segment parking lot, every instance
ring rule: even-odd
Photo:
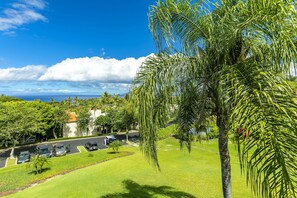
[[[93,140],[97,142],[98,144],[98,148],[100,149],[104,149],[109,148],[104,144],[104,140],[105,136],[97,136],[99,137],[94,137],[79,139],[68,140],[58,141],[60,143],[62,143],[66,146],[70,146],[70,152],[67,154],[72,154],[80,152],[79,151],[76,146],[84,146],[86,142],[90,141],[88,140]],[[18,156],[22,151],[30,151],[30,153],[34,153],[36,148],[36,144],[32,145],[29,145],[15,148],[14,156]],[[0,153],[0,168],[6,167],[5,166],[6,160],[10,155],[11,149],[7,149],[5,150],[1,150]],[[124,134],[120,134],[122,135],[115,135],[116,138],[121,141],[126,139],[126,135]],[[45,144],[51,147],[57,142],[45,142],[37,145],[44,144]],[[129,137],[131,137],[135,138],[135,136],[139,136],[137,132],[132,132],[134,133],[129,133]]]

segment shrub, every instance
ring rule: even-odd
[[[29,161],[28,167],[33,167],[35,169],[35,173],[38,174],[42,172],[43,170],[44,165],[46,164],[50,165],[50,161],[47,157],[39,155],[37,155],[33,157],[31,161],[30,163]]]
[[[117,140],[113,141],[113,142],[109,144],[109,148],[114,149],[112,150],[116,153],[118,153],[119,147],[122,146],[121,142],[119,140]]]
[[[211,139],[219,138],[218,137],[218,132],[219,130],[217,126],[216,125],[212,125],[211,128],[211,130],[209,134],[208,133],[208,138]]]

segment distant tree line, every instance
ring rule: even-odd
[[[21,99],[9,96],[0,95],[0,144],[5,147],[10,146],[14,147],[26,140],[33,137],[40,141],[55,138],[63,137],[63,131],[65,128],[66,123],[69,119],[69,113],[74,111],[77,115],[77,129],[81,131],[87,130],[87,128],[91,120],[89,111],[99,109],[106,114],[104,116],[100,116],[93,122],[99,129],[98,133],[108,133],[116,131],[126,131],[137,125],[133,109],[129,100],[129,96],[121,97],[118,95],[112,95],[105,92],[101,98],[80,99],[77,97],[72,98],[70,97],[60,102],[54,101],[54,99],[47,103],[39,100],[31,101],[25,101]],[[13,150],[10,156],[13,157]]]

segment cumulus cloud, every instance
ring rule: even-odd
[[[42,65],[30,65],[20,68],[12,68],[0,69],[0,83],[1,81],[0,93],[17,95],[24,94],[69,94],[67,93],[75,94],[101,94],[106,91],[110,93],[117,93],[122,94],[126,93],[130,90],[132,81],[135,76],[138,69],[146,57],[134,58],[128,58],[121,60],[98,57],[87,57],[83,58],[67,59],[61,62],[49,67]]]
[[[46,17],[41,14],[40,11],[45,8],[46,4],[47,3],[43,0],[20,0],[10,4],[10,8],[5,8],[4,10],[0,11],[0,31],[3,31],[8,32],[14,29],[16,29],[20,26],[30,23],[38,21],[47,21]]]
[[[112,83],[116,82],[123,83],[131,83],[137,71],[141,64],[147,57],[141,57],[137,59],[133,58],[127,58],[122,60],[112,59],[106,59],[99,57],[86,57],[84,58],[67,59],[48,68],[45,74],[40,77],[39,80],[48,80],[71,81],[97,81],[107,83]]]
[[[12,81],[21,80],[34,80],[38,79],[41,75],[45,73],[47,69],[45,66],[41,65],[30,65],[20,68],[14,68],[0,69],[0,79],[1,81],[14,80]]]

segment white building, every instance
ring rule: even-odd
[[[90,123],[86,131],[79,131],[77,127],[77,114],[74,112],[70,112],[69,114],[69,118],[67,122],[63,131],[63,137],[72,137],[87,136],[94,135],[98,133],[98,131],[96,127],[94,121],[95,123],[96,118],[102,115],[105,115],[105,113],[102,113],[101,110],[91,110],[89,111],[91,115],[90,118]]]

